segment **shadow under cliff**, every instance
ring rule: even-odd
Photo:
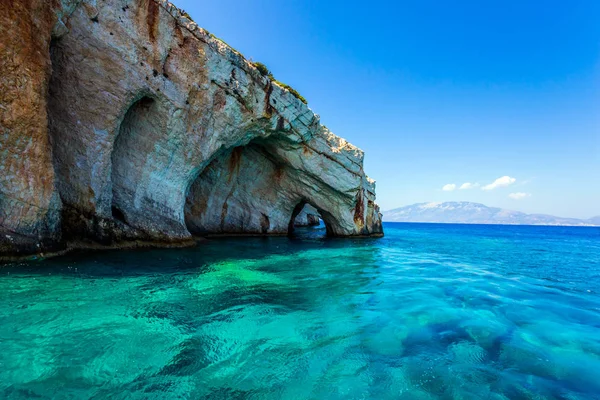
[[[196,246],[177,248],[133,248],[126,251],[120,250],[89,249],[75,250],[59,257],[7,263],[2,267],[3,273],[21,277],[41,275],[55,275],[74,276],[82,278],[114,278],[150,274],[171,274],[178,273],[201,274],[213,264],[221,262],[234,262],[242,260],[256,262],[275,256],[294,256],[307,251],[350,250],[359,248],[368,251],[377,251],[376,238],[327,238],[324,225],[314,227],[296,228],[291,236],[229,236],[205,238],[198,238]]]

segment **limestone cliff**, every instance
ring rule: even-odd
[[[33,253],[57,246],[60,236],[60,199],[56,190],[51,148],[49,142],[47,104],[48,86],[51,70],[49,51],[51,39],[65,32],[63,21],[76,5],[68,1],[16,0],[5,0],[0,8],[0,254],[17,253]]]
[[[375,185],[363,172],[363,152],[327,130],[306,104],[258,70],[239,53],[198,26],[172,4],[159,0],[54,0],[8,1],[8,6],[0,9],[1,58],[0,149],[0,252],[16,254],[40,252],[83,238],[106,244],[140,241],[170,243],[190,241],[191,234],[222,233],[285,234],[305,203],[314,206],[324,220],[331,236],[381,236],[381,216],[375,202]]]

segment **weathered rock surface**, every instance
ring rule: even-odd
[[[331,236],[382,235],[381,216],[375,202],[375,185],[363,172],[363,152],[327,130],[305,104],[262,74],[243,56],[195,24],[170,3],[160,0],[53,1],[34,0],[12,1],[0,10],[0,55],[4,74],[1,79],[0,224],[3,239],[1,253],[37,252],[69,240],[85,238],[107,244],[127,241],[188,242],[192,233],[238,233],[285,234],[305,203],[314,206],[327,224]],[[5,239],[10,235],[21,238],[19,243]]]
[[[3,2],[0,10],[0,253],[27,252],[37,252],[55,246],[60,239],[59,223],[61,203],[55,187],[55,179],[48,133],[47,102],[48,85],[51,69],[49,50],[51,38],[64,33],[62,19],[67,17],[76,4],[68,1],[8,0]]]

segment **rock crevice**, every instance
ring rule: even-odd
[[[264,76],[238,52],[199,27],[173,5],[164,0],[107,1],[77,0],[53,1],[31,0],[12,3],[0,11],[2,68],[9,72],[2,77],[0,166],[4,173],[0,180],[0,254],[38,253],[56,248],[75,238],[113,244],[129,241],[145,241],[170,243],[190,241],[193,234],[239,233],[244,234],[287,234],[294,209],[300,203],[312,204],[326,223],[331,236],[381,236],[381,216],[375,202],[375,186],[363,171],[363,152],[335,135],[319,123],[319,117],[290,92]],[[39,32],[23,37],[33,25]],[[7,240],[8,233],[19,235]]]

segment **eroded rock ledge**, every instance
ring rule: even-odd
[[[286,234],[303,205],[310,204],[320,213],[331,236],[381,236],[381,216],[375,201],[375,184],[363,172],[363,152],[330,132],[304,103],[262,74],[239,53],[198,26],[172,4],[162,0],[53,0],[12,1],[0,10],[0,66],[2,70],[0,108],[0,255],[34,254],[62,248],[70,241],[87,240],[108,245],[141,241],[155,243],[183,243],[191,241],[192,234]]]

